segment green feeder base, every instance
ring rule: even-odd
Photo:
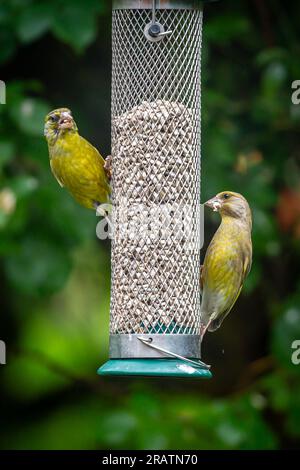
[[[98,369],[98,374],[104,376],[152,376],[181,377],[204,378],[208,379],[212,377],[211,372],[207,369],[201,368],[201,366],[198,367],[178,359],[167,359],[111,359]]]

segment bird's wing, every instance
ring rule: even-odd
[[[104,168],[105,160],[100,153],[97,148],[92,145],[91,143],[81,136],[80,135],[81,142],[84,142],[84,145],[89,148],[89,149],[97,154],[102,165]]]
[[[250,248],[248,253],[246,253],[244,257],[242,269],[240,282],[239,287],[235,296],[232,302],[224,311],[219,314],[217,318],[212,321],[210,327],[209,326],[209,331],[214,331],[219,328],[225,318],[230,312],[234,306],[241,292],[245,278],[246,278],[251,268],[252,260],[252,255],[251,257],[252,252],[251,247],[248,248]]]
[[[208,329],[210,332],[214,331],[220,327],[222,323],[225,318],[230,312],[235,304],[239,296],[242,289],[242,285],[241,285],[234,300],[231,304],[226,310],[219,314],[217,318],[212,321]]]
[[[64,187],[64,185],[62,181],[60,180],[55,171],[54,166],[52,163],[52,160],[50,160],[50,165],[52,172],[60,186],[63,187]]]
[[[81,146],[80,146],[82,154],[82,158],[87,158],[87,162],[90,164],[86,166],[86,174],[89,181],[94,179],[96,171],[98,173],[98,177],[101,181],[102,185],[106,187],[107,191],[109,191],[109,181],[108,181],[105,169],[105,160],[96,148],[89,142],[84,138],[80,135]]]
[[[200,294],[202,295],[204,283],[204,274],[203,265],[201,265],[200,268]]]
[[[241,272],[241,278],[239,284],[239,285],[236,296],[235,295],[234,299],[229,307],[221,314],[222,318],[222,320],[227,316],[235,304],[241,292],[245,278],[246,278],[251,268],[251,264],[252,260],[251,255],[251,251],[248,252],[250,253],[246,253],[244,257],[243,264]]]
[[[245,255],[243,267],[243,275],[242,284],[243,282],[249,273],[251,268],[252,262],[252,254],[250,250],[248,254],[247,252]]]
[[[237,285],[237,289],[236,293],[231,302],[223,311],[224,312],[219,312],[218,317],[214,319],[211,323],[210,327],[207,329],[210,331],[214,331],[218,329],[221,325],[223,321],[227,316],[234,306],[240,294],[243,287],[244,282],[251,268],[252,260],[252,248],[250,243],[240,260],[241,260],[242,266],[237,270],[241,272],[240,279]]]

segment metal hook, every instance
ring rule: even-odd
[[[173,31],[171,30],[167,30],[169,31],[163,31],[158,34],[158,37],[160,37],[171,34]]]
[[[172,33],[172,30],[165,31],[165,30],[164,26],[157,21],[156,16],[156,0],[152,0],[152,18],[150,22],[145,26],[144,33],[147,39],[151,42],[157,42],[163,39],[163,37],[168,35]]]
[[[156,0],[152,0],[152,24],[155,24],[156,20]]]
[[[206,369],[210,369],[211,366],[206,364],[203,362],[199,360],[200,361],[195,361],[193,360],[177,354],[155,345],[151,344],[152,342],[152,338],[146,339],[142,337],[137,337],[142,343],[154,349],[167,354],[178,359],[182,360],[182,361],[190,363],[198,367],[200,366]]]

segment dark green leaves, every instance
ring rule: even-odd
[[[97,28],[96,18],[94,10],[82,4],[77,4],[72,2],[63,6],[62,10],[59,15],[56,16],[53,25],[53,32],[57,38],[70,45],[73,46],[76,51],[80,52],[95,39]],[[81,27],[78,27],[79,23]]]
[[[49,30],[52,26],[55,14],[55,2],[36,2],[23,9],[22,9],[17,19],[16,24],[16,32],[20,40],[25,43],[32,41],[37,39]]]
[[[11,58],[15,52],[18,43],[27,44],[37,40],[47,33],[51,33],[59,40],[64,42],[69,45],[77,52],[82,52],[95,39],[97,32],[97,19],[108,7],[107,2],[99,0],[46,0],[42,2],[38,0],[28,1],[12,1],[0,5],[0,62],[4,62]]]
[[[6,270],[8,277],[17,291],[33,295],[47,295],[56,291],[66,282],[71,269],[71,261],[67,253],[59,247],[44,239],[40,239],[32,234],[31,236],[20,240],[19,244],[15,252],[10,255],[6,262]]]

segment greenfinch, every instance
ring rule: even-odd
[[[61,108],[51,111],[45,118],[44,134],[48,144],[50,163],[51,169],[60,186],[66,188],[77,202],[86,208],[95,209],[102,204],[109,202],[110,186],[109,182],[110,172],[110,168],[105,161],[96,148],[92,146],[89,142],[79,135],[77,126],[72,116],[71,111],[67,108]]]
[[[252,258],[252,243],[251,239],[252,221],[251,211],[247,201],[241,194],[229,191],[222,191],[204,204],[221,214],[221,223],[214,236],[207,250],[201,272],[201,288],[202,292],[201,309],[201,340],[207,330],[212,332],[218,329],[234,305],[241,291],[243,283],[251,268]]]

